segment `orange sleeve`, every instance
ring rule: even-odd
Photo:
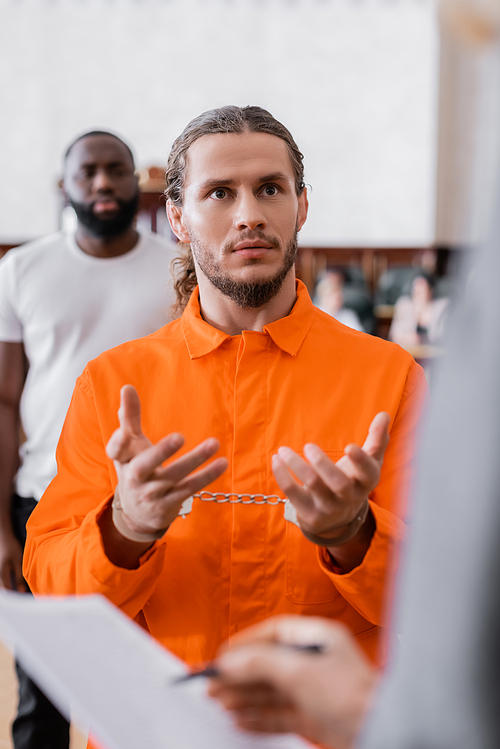
[[[408,497],[411,492],[416,446],[419,430],[419,422],[428,390],[422,368],[414,363],[410,368],[399,407],[390,430],[390,441],[385,454],[380,483],[370,496],[370,506],[377,526],[369,548],[362,563],[347,574],[337,574],[328,551],[318,546],[319,565],[332,581],[343,598],[368,621],[380,626],[386,626],[392,595],[394,573],[398,559],[397,553],[405,534],[404,518],[407,510]]]
[[[113,466],[107,457],[89,380],[85,371],[77,381],[57,450],[58,472],[32,514],[27,526],[27,540],[24,557],[24,574],[32,591],[36,594],[59,595],[82,595],[100,592],[134,619],[150,597],[163,566],[166,541],[158,541],[142,556],[138,570],[128,570],[114,566],[105,554],[98,522],[98,518],[113,496],[116,480]]]

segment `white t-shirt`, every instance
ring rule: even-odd
[[[126,341],[147,335],[170,321],[169,308],[175,299],[169,266],[177,252],[174,244],[153,234],[141,234],[135,248],[123,255],[112,258],[97,258],[85,253],[77,246],[74,236],[59,233],[11,250],[0,262],[0,341],[22,342],[30,365],[21,400],[21,419],[27,439],[21,449],[21,466],[16,477],[16,491],[23,496],[39,499],[56,473],[55,450],[76,380],[87,363],[105,350]]]

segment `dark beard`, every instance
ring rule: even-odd
[[[191,242],[191,248],[199,266],[212,285],[237,304],[241,309],[256,309],[270,302],[280,291],[286,277],[295,263],[297,254],[297,230],[292,239],[288,243],[282,265],[273,277],[262,281],[250,282],[244,282],[232,279],[222,272],[218,263],[205,256],[203,252],[199,252],[196,247],[196,242]]]
[[[79,223],[86,228],[89,233],[100,239],[115,238],[125,233],[133,223],[138,208],[139,200],[139,191],[137,191],[131,200],[125,201],[115,198],[119,206],[119,211],[114,217],[104,218],[93,213],[93,204],[88,204],[78,203],[69,199],[69,202],[75,211]]]

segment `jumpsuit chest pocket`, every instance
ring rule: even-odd
[[[305,538],[292,516],[296,514],[288,508],[285,516],[286,522],[286,597],[295,604],[314,604],[327,603],[334,600],[340,595],[333,583],[321,568],[318,557],[317,547]],[[329,458],[335,462],[342,456],[343,451],[325,451]]]

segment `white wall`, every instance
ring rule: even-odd
[[[500,162],[500,0],[467,0],[471,7],[491,6],[499,16],[497,28],[491,23],[491,30],[481,39],[474,39],[471,35],[473,27],[453,28],[453,18],[444,17],[441,30],[440,81],[436,210],[436,238],[439,243],[473,246],[482,242],[487,235],[495,202]],[[486,19],[479,28],[488,28]]]
[[[289,127],[305,155],[306,179],[313,187],[310,218],[301,235],[302,244],[419,244],[433,240],[434,221],[437,58],[437,33],[433,0],[9,0],[0,0],[0,132],[2,147],[0,175],[0,238],[38,236],[57,227],[57,204],[54,185],[59,175],[61,151],[77,132],[91,128],[111,128],[121,133],[135,146],[138,166],[164,162],[171,143],[189,119],[203,110],[228,103],[266,106]]]

